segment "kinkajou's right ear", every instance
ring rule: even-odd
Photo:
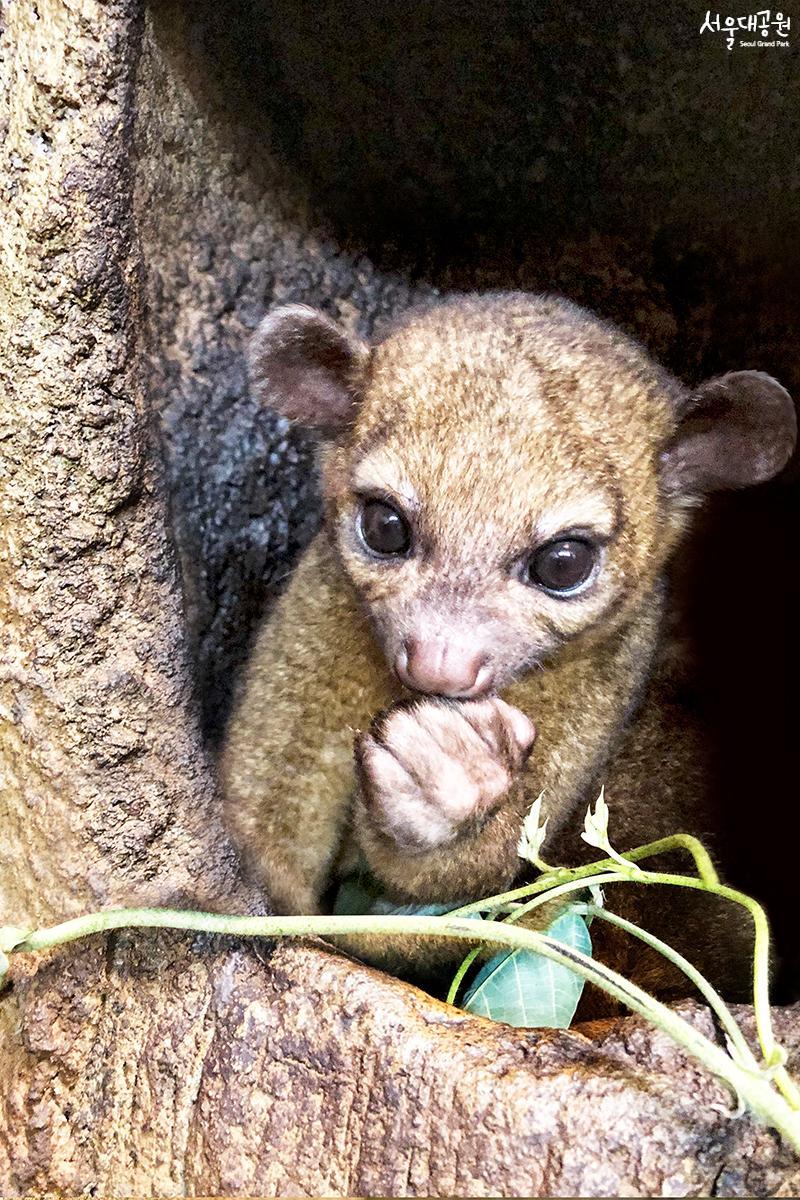
[[[277,309],[263,319],[250,342],[248,357],[251,387],[264,403],[289,418],[329,436],[334,435],[349,422],[359,396],[369,352],[365,343],[348,335],[324,314],[306,305],[292,304]]]

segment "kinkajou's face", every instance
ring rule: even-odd
[[[796,417],[790,396],[773,378],[756,371],[735,371],[688,390],[620,332],[563,300],[512,293],[454,297],[428,310],[414,310],[372,349],[305,305],[287,305],[264,318],[250,345],[251,384],[267,404],[320,432],[328,530],[392,669],[414,691],[454,697],[483,696],[558,654],[580,653],[587,641],[608,638],[650,595],[694,503],[709,491],[768,480],[788,461],[796,439]]]
[[[607,634],[652,584],[673,539],[677,514],[659,493],[658,452],[669,431],[669,405],[655,381],[603,359],[603,345],[586,348],[523,343],[477,322],[457,329],[429,321],[425,327],[405,327],[374,351],[367,387],[352,439],[332,454],[333,528],[341,559],[369,615],[389,665],[409,689],[454,697],[481,697],[540,665],[568,644]]]

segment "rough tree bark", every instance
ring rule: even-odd
[[[159,3],[147,11],[139,0],[16,0],[6,9],[2,165],[4,279],[0,321],[0,605],[0,923],[40,924],[105,905],[174,903],[252,912],[264,902],[241,878],[221,822],[205,730],[216,730],[251,623],[315,523],[308,445],[248,399],[241,367],[241,344],[268,302],[309,299],[365,331],[429,287],[415,272],[383,269],[318,226],[305,185],[275,146],[281,121],[258,101],[282,96],[284,132],[300,114],[271,57],[282,43],[265,6]],[[106,1195],[286,1194],[791,1194],[797,1164],[769,1133],[730,1116],[729,1097],[662,1040],[631,1020],[563,1034],[514,1031],[468,1018],[320,947],[261,947],[180,935],[120,934],[15,963],[13,985],[0,999],[0,1193],[10,1197],[49,1191]],[[655,289],[640,298],[652,342],[671,341],[676,320]],[[778,1021],[793,1054],[800,1054],[797,1016],[789,1009]],[[620,283],[612,242],[602,243],[611,296]]]
[[[167,529],[163,474],[145,402],[139,342],[141,323],[140,257],[133,221],[132,95],[142,17],[133,4],[75,6],[19,4],[8,8],[7,126],[3,171],[6,284],[2,309],[3,335],[3,745],[2,909],[28,923],[138,896],[156,901],[203,892],[221,896],[235,889],[235,863],[221,831],[207,761],[198,737],[176,567]]]

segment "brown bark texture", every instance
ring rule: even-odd
[[[104,1195],[550,1196],[773,1195],[800,1183],[797,1161],[770,1132],[733,1113],[731,1095],[644,1023],[632,1018],[571,1031],[523,1031],[465,1016],[411,988],[390,984],[375,972],[314,948],[279,948],[272,953],[173,935],[119,936],[16,970],[15,996],[3,1007],[3,1030],[10,1043],[0,1058],[0,1176],[4,1196],[55,1192]],[[779,1030],[800,1064],[797,1013],[779,1015]],[[685,1012],[709,1034],[712,1023],[700,1008],[687,1005]]]
[[[565,154],[550,214],[529,192],[558,168],[559,147],[543,140],[554,119],[541,82],[511,69],[531,35],[503,5],[502,28],[442,4],[420,24],[398,21],[400,7],[323,5],[312,23],[289,3],[107,0],[16,0],[5,8],[0,166],[2,277],[0,334],[0,924],[44,924],[102,906],[166,904],[258,912],[264,901],[242,878],[222,824],[212,750],[254,619],[275,592],[318,519],[309,442],[248,397],[241,359],[246,336],[272,302],[311,301],[363,333],[439,286],[555,286],[629,323],[658,354],[703,370],[712,314],[696,280],[707,275],[708,241],[677,265],[656,242],[624,242],[624,215],[587,211],[588,230],[534,236],[570,200],[581,121],[569,96],[554,90]],[[661,1038],[633,1019],[558,1033],[519,1032],[468,1017],[318,946],[267,947],[199,936],[121,933],[14,961],[12,986],[0,998],[0,1195],[132,1195],[792,1195],[798,1164],[772,1134],[732,1114],[728,1094]],[[756,337],[729,315],[722,343],[759,345],[759,365],[798,385],[797,359],[782,359],[784,320],[767,308]],[[457,105],[437,57],[450,20],[454,55],[477,45],[502,84],[494,92],[461,75],[467,107]],[[798,1011],[776,1013],[780,1036],[800,1056]],[[690,216],[693,178],[671,180],[685,200]],[[445,245],[443,228],[460,230],[460,250]]]
[[[198,740],[181,612],[180,585],[167,528],[164,488],[152,423],[146,411],[140,365],[141,269],[132,204],[132,87],[142,18],[132,5],[11,5],[7,11],[4,166],[2,170],[5,262],[2,371],[3,827],[0,855],[3,911],[33,922],[139,896],[152,900],[235,887],[235,862],[222,833],[205,757]]]

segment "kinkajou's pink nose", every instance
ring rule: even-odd
[[[485,695],[491,689],[493,677],[484,652],[444,638],[412,638],[406,640],[395,660],[395,670],[400,680],[411,689],[429,694],[458,698],[473,698]]]

